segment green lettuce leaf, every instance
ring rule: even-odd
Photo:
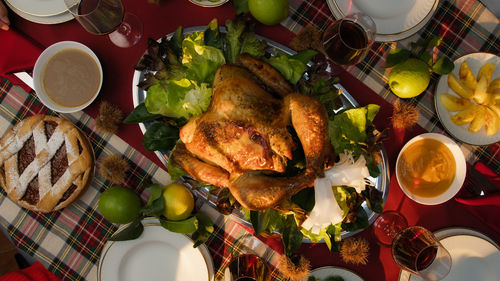
[[[286,55],[275,56],[268,59],[266,61],[279,71],[285,78],[293,84],[296,84],[302,76],[307,68],[307,63],[316,53],[315,51],[307,50],[292,56]]]
[[[235,63],[237,57],[240,53],[242,43],[240,38],[243,33],[245,29],[245,24],[242,19],[237,17],[236,19],[232,20],[226,20],[225,24],[227,31],[225,38],[226,47],[225,54],[226,57],[229,62]]]
[[[184,78],[179,80],[168,80],[163,83],[159,83],[152,86],[148,89],[145,104],[148,112],[152,114],[160,114],[168,117],[177,118],[183,118],[188,119],[202,113],[207,109],[210,102],[212,93],[211,88],[208,88],[208,84],[204,83],[200,85],[193,81]]]
[[[192,79],[199,82],[212,83],[216,71],[219,66],[225,64],[225,58],[222,50],[212,46],[205,45],[204,36],[204,32],[199,31],[190,34],[186,36],[182,43],[183,56],[182,57],[182,63],[187,69],[187,71]]]

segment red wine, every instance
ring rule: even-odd
[[[397,264],[414,272],[418,272],[425,269],[432,264],[436,256],[438,247],[430,232],[423,228],[418,226],[414,226],[405,229],[399,232],[394,239],[392,243],[392,254]]]
[[[238,281],[269,281],[271,278],[271,273],[269,268],[265,261],[259,257],[255,255],[249,254],[245,254],[237,257],[231,261],[226,269],[225,273],[231,276],[233,280]]]
[[[355,22],[350,20],[341,20],[336,22],[333,26],[329,27],[326,32],[324,38],[324,48],[326,53],[335,63],[343,65],[355,64],[362,58],[367,50],[368,44],[368,40],[367,35],[362,26]]]

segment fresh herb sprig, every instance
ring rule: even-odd
[[[420,60],[427,64],[432,71],[440,75],[445,75],[449,73],[453,70],[454,66],[453,62],[447,56],[435,57],[433,50],[441,45],[443,38],[438,36],[433,36],[426,39],[422,39],[416,42],[410,43],[410,49],[401,48],[397,48],[390,51],[386,59],[385,68],[390,68],[401,63],[402,63],[410,58],[415,58]]]

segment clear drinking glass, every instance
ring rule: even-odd
[[[97,35],[108,35],[111,41],[116,45],[123,48],[130,47],[138,43],[143,34],[143,28],[142,23],[138,17],[130,13],[125,12],[121,0],[64,0],[68,9],[79,23],[90,33]]]
[[[442,280],[450,272],[452,263],[451,257],[449,253],[442,245],[432,232],[420,226],[411,226],[400,231],[396,234],[393,240],[391,249],[393,258],[398,265],[416,275],[428,281],[435,281]]]
[[[261,258],[253,254],[247,254],[243,254],[233,258],[229,264],[226,268],[224,274],[224,281],[269,281],[271,278],[271,273],[269,267],[266,262]]]
[[[382,245],[387,247],[391,247],[394,238],[398,232],[408,227],[407,221],[405,217],[397,211],[385,211],[376,218],[373,224],[373,229],[374,235],[377,241]]]
[[[372,18],[367,15],[360,13],[355,13],[353,14],[347,15],[343,18],[336,21],[329,25],[323,34],[322,39],[323,47],[325,55],[336,64],[341,65],[352,65],[360,62],[366,55],[366,54],[373,43],[376,32],[376,25]]]

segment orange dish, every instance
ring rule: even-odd
[[[401,182],[410,192],[418,196],[425,197],[434,197],[444,193],[451,185],[456,174],[456,166],[454,156],[448,147],[443,143],[434,139],[421,139],[411,144],[403,151],[399,163],[398,161],[397,169],[400,176]]]

